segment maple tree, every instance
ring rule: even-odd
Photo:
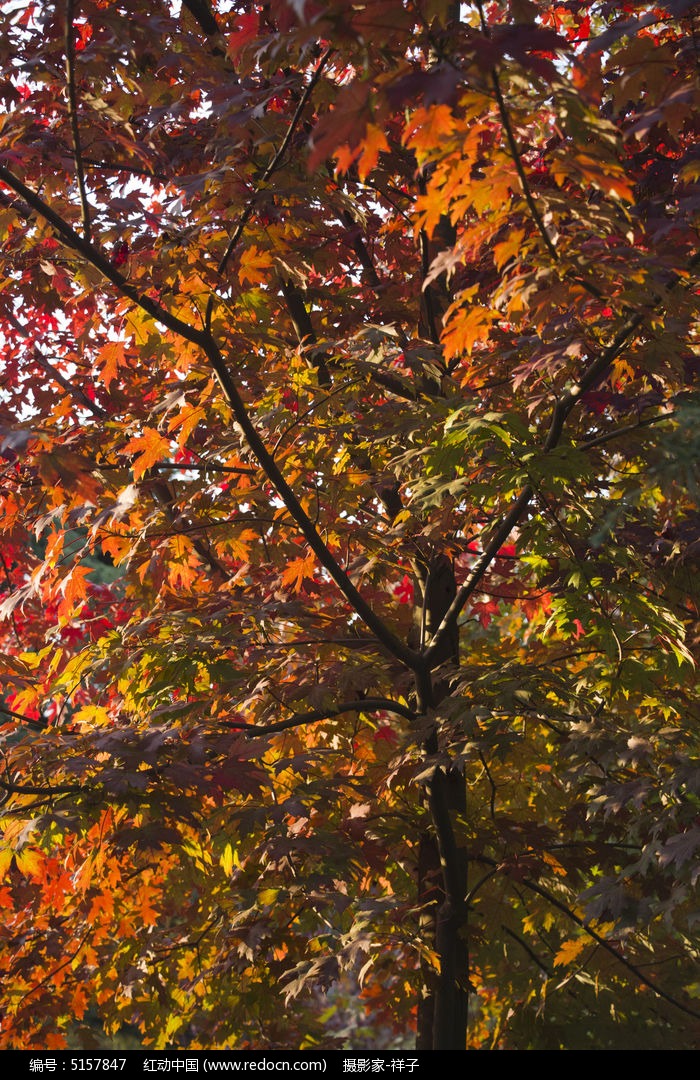
[[[156,1047],[351,1047],[365,1009],[364,1039],[432,1049],[698,1048],[700,1011],[694,894],[700,844],[700,755],[694,658],[698,647],[697,134],[697,16],[691,4],[497,2],[464,6],[441,0],[272,0],[267,4],[17,0],[3,8],[0,135],[2,559],[2,994],[1,1045],[50,1048],[112,1036],[129,1024]]]

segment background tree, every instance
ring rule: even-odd
[[[700,776],[693,654],[697,649],[697,57],[695,5],[398,2],[134,3],[68,1],[6,5],[0,38],[4,70],[0,166],[4,626],[2,760],[3,1046],[54,1046],[95,1036],[87,1019],[98,1015],[108,1035],[128,1022],[159,1047],[354,1045],[343,1004],[356,985],[373,1024],[365,1039],[396,1037],[426,1048],[688,1048],[700,1039],[695,922]]]

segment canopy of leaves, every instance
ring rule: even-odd
[[[272,0],[268,3],[15,0],[0,15],[0,245],[1,811],[0,1046],[99,1045],[128,1025],[157,1048],[403,1046],[485,1049],[700,1048],[697,884],[700,842],[700,732],[697,700],[700,407],[697,378],[698,26],[696,5],[517,0],[461,5],[442,0]]]

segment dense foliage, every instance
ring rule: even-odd
[[[696,5],[516,0],[467,5],[438,0],[272,0],[268,3],[8,0],[1,11],[0,245],[2,605],[1,1046],[100,1045],[124,1029],[159,1047],[412,1046],[483,1049],[700,1048],[696,883],[700,845],[700,730],[697,700],[700,405],[697,380],[697,78],[700,36]]]

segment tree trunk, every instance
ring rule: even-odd
[[[424,992],[418,1008],[417,1050],[464,1050],[466,1045],[468,999],[468,965],[466,893],[466,855],[457,845],[452,816],[466,811],[466,789],[463,775],[457,770],[436,765],[428,787],[427,800],[433,827],[421,837],[419,850],[418,891],[422,912],[420,927],[424,945],[437,956],[438,970],[427,960],[422,961]],[[421,648],[438,628],[457,591],[451,560],[442,554],[416,567],[421,603],[416,609],[416,633]],[[434,659],[438,674],[423,691],[423,707],[436,707],[449,691],[445,667],[459,664],[459,641],[456,627]],[[427,755],[435,755],[439,748],[439,732],[435,728],[427,738],[424,749]]]

